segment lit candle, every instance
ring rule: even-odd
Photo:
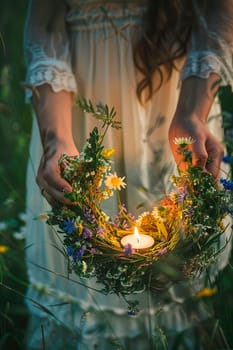
[[[143,249],[147,249],[153,246],[154,245],[154,241],[153,237],[149,236],[150,235],[142,234],[138,233],[138,230],[136,226],[134,229],[134,234],[127,235],[122,238],[121,241],[122,246],[127,246],[125,245],[129,244],[131,245],[133,249],[138,250]]]

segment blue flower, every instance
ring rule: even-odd
[[[82,249],[78,250],[74,255],[73,253],[73,257],[76,261],[76,259],[79,259],[83,256],[85,249]]]
[[[221,178],[220,181],[220,182],[226,190],[233,190],[233,181],[232,181],[225,179]]]
[[[226,206],[222,206],[221,209],[223,213],[232,214],[233,214],[233,212],[230,208]]]
[[[133,301],[128,301],[129,306],[128,307],[128,315],[130,316],[134,316],[138,314],[139,313],[138,302],[137,300]]]
[[[229,155],[225,155],[222,160],[223,160],[224,163],[231,164],[233,163],[233,157]]]
[[[73,219],[67,218],[69,219],[66,219],[63,223],[63,229],[66,233],[71,234],[74,232],[76,232],[75,220]]]
[[[67,246],[67,249],[66,247],[68,255],[71,256],[74,254],[74,250],[71,246]]]
[[[136,316],[138,312],[134,311],[136,310],[131,310],[129,311],[128,312],[128,316]]]

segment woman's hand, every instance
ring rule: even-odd
[[[209,172],[216,178],[219,176],[220,168],[220,164],[222,160],[223,154],[223,147],[221,144],[209,130],[207,124],[201,120],[199,116],[193,116],[185,118],[182,118],[178,116],[175,116],[171,124],[169,132],[169,140],[171,149],[176,162],[179,166],[181,170],[185,170],[187,163],[183,162],[181,156],[178,151],[178,145],[173,142],[175,138],[185,137],[189,138],[190,137],[195,141],[189,145],[189,148],[192,153],[192,165],[204,168]]]
[[[212,73],[207,79],[203,79],[195,77],[191,77],[183,80],[180,95],[176,111],[169,130],[169,138],[170,146],[177,164],[179,165],[180,169],[184,169],[187,165],[182,160],[181,156],[178,152],[178,145],[174,144],[174,139],[184,137],[193,139],[194,141],[189,147],[192,152],[192,165],[204,168],[211,173],[216,178],[218,177],[220,170],[220,165],[223,154],[223,146],[210,131],[206,123],[215,95],[219,86],[220,80],[218,74]]]
[[[66,204],[71,204],[64,196],[64,192],[70,192],[72,189],[69,183],[60,177],[60,174],[58,166],[58,161],[61,155],[65,153],[70,156],[78,155],[78,151],[73,141],[57,141],[53,140],[44,148],[44,152],[39,165],[37,176],[36,180],[38,185],[41,190],[42,195],[43,195],[52,207],[58,202]]]
[[[71,186],[63,179],[59,176],[58,161],[61,155],[65,153],[69,156],[79,155],[73,140],[72,127],[72,116],[73,94],[67,91],[62,90],[58,92],[54,92],[49,85],[45,84],[37,87],[37,94],[33,96],[33,103],[36,113],[43,149],[43,153],[38,170],[36,181],[43,195],[53,207],[58,202],[69,204],[71,203],[64,197],[64,191],[68,192],[71,191]]]

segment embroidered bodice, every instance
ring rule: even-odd
[[[86,27],[89,23],[94,21],[104,23],[108,22],[109,25],[124,26],[129,23],[136,23],[139,19],[145,8],[145,0],[131,1],[118,0],[112,1],[77,0],[67,0],[58,5],[54,6],[54,1],[43,1],[43,6],[39,6],[37,1],[31,0],[25,31],[25,54],[28,66],[27,75],[27,82],[28,86],[37,86],[46,83],[50,84],[54,91],[65,90],[76,92],[77,90],[76,82],[72,68],[72,53],[70,39],[70,34],[66,29],[76,30],[75,23],[82,21]],[[224,0],[219,4],[212,7],[205,16],[200,13],[199,17],[198,29],[193,31],[190,46],[184,66],[181,75],[181,80],[191,76],[197,76],[202,78],[206,78],[213,72],[217,73],[221,78],[221,85],[232,84],[233,78],[232,60],[233,44],[233,4],[231,0]],[[112,10],[115,18],[119,12],[119,21],[115,24],[111,24],[111,12]],[[200,12],[196,0],[192,0],[197,13]],[[27,88],[27,101],[31,96],[31,90]]]

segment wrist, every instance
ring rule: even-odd
[[[73,98],[71,93],[63,90],[58,92],[54,92],[49,85],[45,84],[38,88],[39,98],[35,99],[33,104],[36,112],[37,118],[42,144],[45,148],[48,145],[55,144],[64,143],[68,140],[73,140],[72,129],[72,114]]]
[[[63,128],[62,132],[57,128],[46,128],[41,130],[41,140],[43,148],[48,147],[56,147],[61,144],[74,144],[72,132],[63,132],[65,131]]]
[[[195,77],[190,77],[184,80],[181,87],[180,95],[177,107],[175,114],[176,118],[186,119],[198,117],[200,121],[206,122],[206,121],[220,83],[220,79],[218,75],[213,73],[206,79]]]

